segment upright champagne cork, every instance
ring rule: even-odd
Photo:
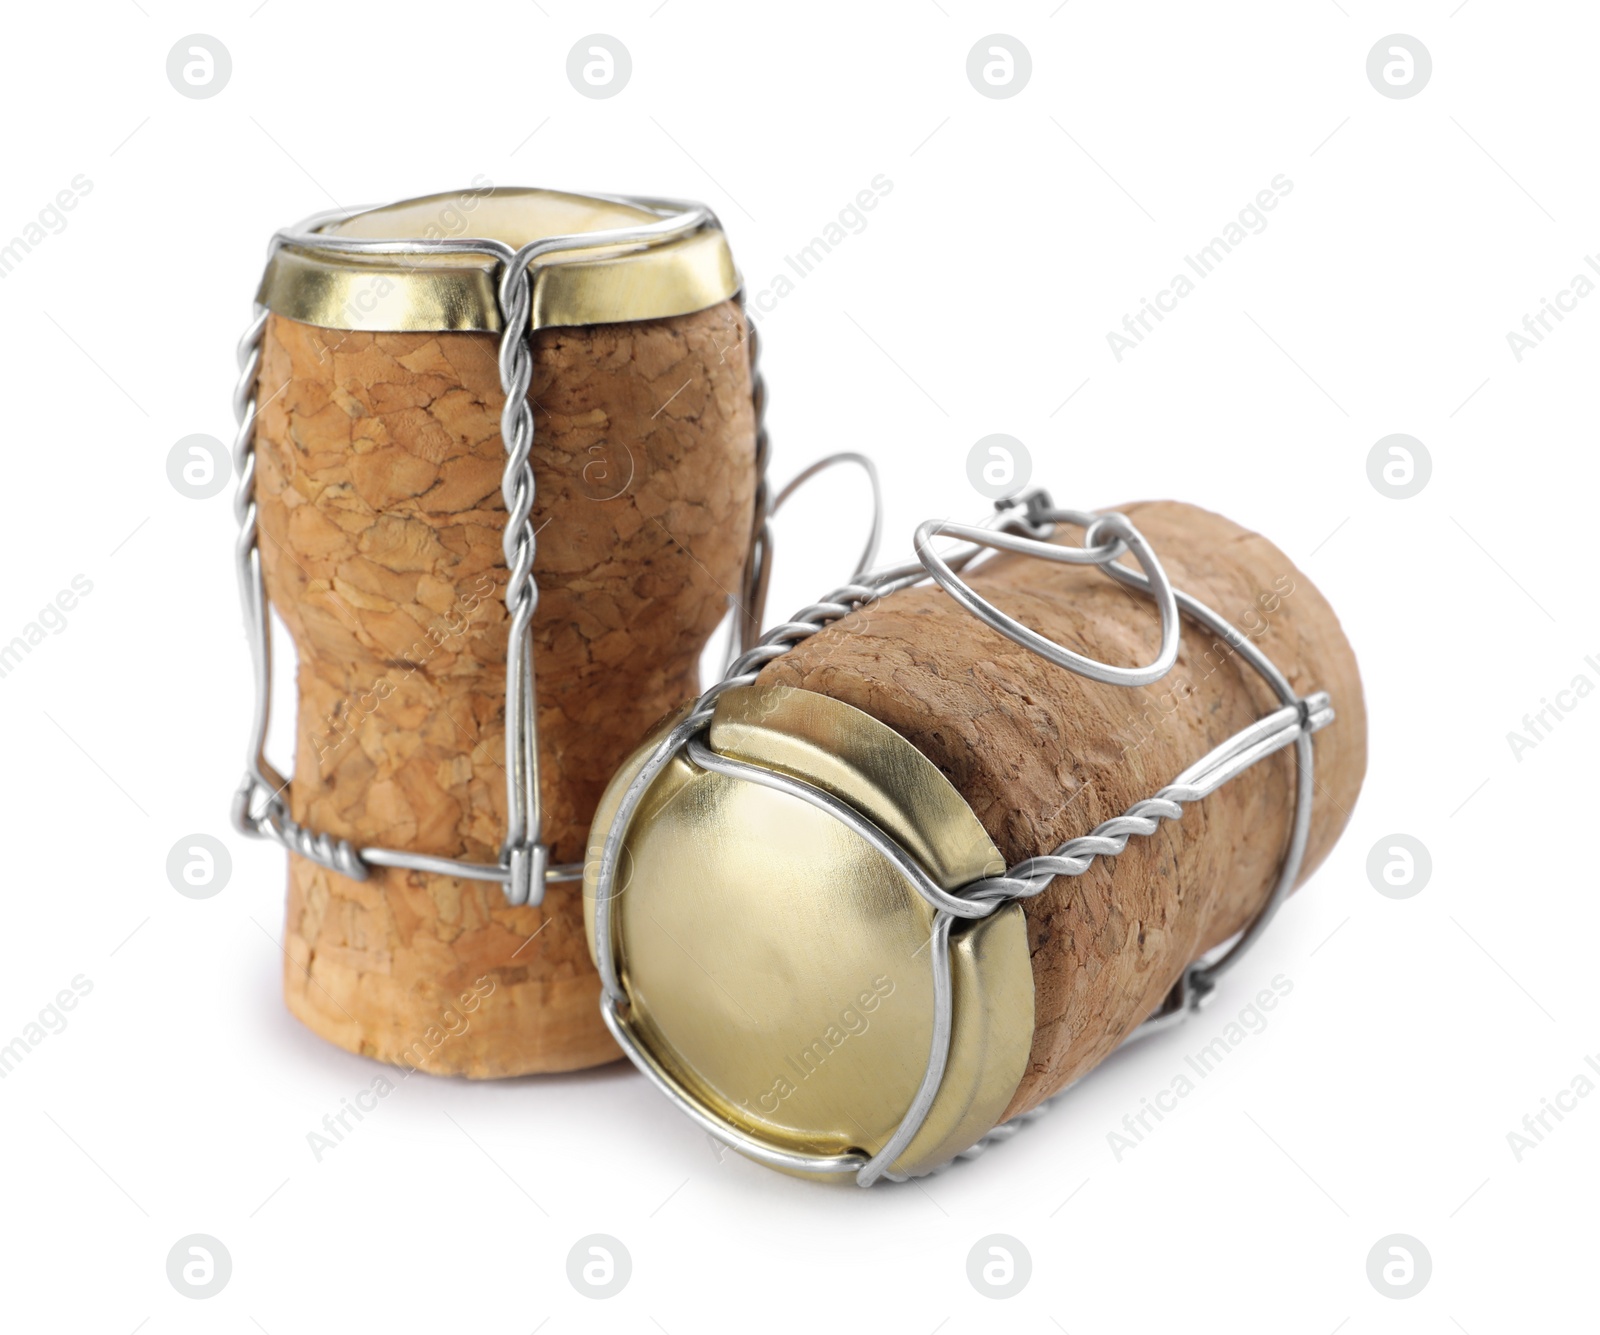
[[[1156,793],[1211,748],[1280,705],[1264,680],[1224,642],[1185,620],[1177,664],[1162,681],[1144,688],[1101,684],[1051,664],[965,613],[942,589],[925,586],[889,595],[813,635],[763,669],[760,682],[804,688],[849,704],[893,728],[932,761],[969,803],[1008,864],[1051,850]],[[1084,876],[1058,879],[1025,907],[1034,988],[1035,1027],[1028,1064],[1002,1121],[1034,1107],[1100,1062],[1160,1005],[1188,963],[1246,926],[1267,902],[1289,837],[1295,764],[1292,748],[1253,766],[1149,837],[1133,837],[1122,854],[1099,859]],[[1355,657],[1331,607],[1306,577],[1268,540],[1206,510],[1170,501],[1122,507],[1153,546],[1174,584],[1225,616],[1276,663],[1299,694],[1329,691],[1338,717],[1314,737],[1316,794],[1301,880],[1319,865],[1347,823],[1366,769],[1366,715]],[[1084,655],[1129,666],[1150,660],[1158,636],[1154,603],[1090,569],[1004,554],[982,565],[967,582],[1023,624]]]
[[[299,650],[299,709],[291,813],[297,822],[359,844],[493,863],[507,827],[504,733],[506,620],[499,338],[490,332],[359,332],[323,328],[274,315],[266,323],[257,398],[259,532],[267,591]],[[738,585],[749,542],[756,480],[750,374],[741,309],[730,299],[693,314],[635,322],[537,329],[532,333],[537,610],[533,625],[544,832],[554,862],[584,860],[588,822],[607,778],[653,721],[697,692],[697,659]],[[507,907],[499,884],[381,867],[359,882],[291,856],[284,978],[289,1009],[318,1034],[349,1050],[434,1073],[489,1077],[580,1068],[613,1059],[617,1052],[600,1019],[576,885],[552,885],[539,907]]]

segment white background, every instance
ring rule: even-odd
[[[9,873],[0,942],[0,1043],[81,974],[94,990],[0,1082],[4,1326],[70,1331],[687,1331],[1506,1330],[1591,1327],[1600,1097],[1585,1098],[1519,1163],[1506,1137],[1600,1053],[1591,777],[1600,701],[1590,697],[1519,761],[1506,734],[1600,655],[1591,581],[1599,299],[1584,302],[1519,363],[1505,338],[1600,245],[1593,145],[1600,16],[1579,3],[1068,3],[636,4],[107,0],[7,8],[2,239],[19,233],[77,173],[93,188],[0,283],[6,415],[0,641],[82,573],[94,589],[1,685]],[[279,1000],[284,856],[227,828],[248,720],[228,494],[190,501],[167,483],[167,451],[190,432],[231,439],[232,356],[271,230],[316,210],[459,187],[481,171],[494,182],[702,197],[719,211],[753,290],[882,172],[892,193],[764,322],[777,481],[839,447],[873,452],[889,478],[888,547],[898,552],[923,516],[982,514],[965,458],[984,434],[1015,434],[1060,502],[1091,508],[1162,495],[1211,506],[1273,537],[1330,597],[1360,655],[1371,714],[1371,774],[1344,841],[1199,1020],[1116,1058],[1044,1119],[983,1160],[901,1189],[822,1188],[723,1157],[624,1065],[574,1077],[473,1084],[413,1076],[318,1164],[305,1137],[380,1071],[299,1028]],[[856,546],[866,507],[845,474],[784,516],[774,615],[833,586]],[[1120,1163],[1107,1136],[1278,972],[1295,985],[1270,1022]],[[1293,193],[1139,348],[1116,361],[1105,337],[1279,173]],[[614,34],[632,53],[632,82],[612,100],[581,98],[564,76],[567,51],[589,32]],[[222,838],[235,864],[224,893],[192,902],[167,883],[168,849],[196,831]],[[634,1276],[609,1302],[579,1296],[564,1273],[571,1244],[600,1231],[626,1243]],[[164,74],[172,44],[198,30],[227,44],[234,73],[214,99],[181,98]],[[167,1282],[167,1251],[195,1231],[224,1241],[234,1274],[218,1297],[195,1302]],[[966,79],[968,49],[996,30],[1027,44],[1034,72],[1018,96],[986,99]],[[994,1302],[968,1284],[967,1251],[990,1232],[1022,1240],[1034,1272],[1020,1296]],[[1434,74],[1415,98],[1380,97],[1364,72],[1370,47],[1397,31],[1427,44]],[[1389,500],[1367,480],[1368,450],[1394,431],[1425,442],[1434,473],[1414,499]],[[1422,1239],[1434,1262],[1426,1289],[1396,1302],[1367,1281],[1369,1248],[1396,1231]],[[1431,850],[1433,878],[1413,899],[1380,897],[1365,872],[1369,849],[1399,831]]]

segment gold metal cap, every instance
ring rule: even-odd
[[[503,325],[496,297],[496,260],[482,254],[438,252],[374,256],[317,244],[316,237],[396,241],[456,241],[480,237],[514,250],[536,240],[638,227],[663,220],[657,201],[628,201],[538,189],[486,186],[403,201],[320,224],[314,235],[290,235],[274,248],[256,299],[276,314],[320,327],[373,331],[474,330],[498,332]],[[565,250],[542,257],[533,268],[531,327],[583,325],[664,318],[705,309],[734,295],[740,282],[725,236],[711,216],[687,235],[641,243]]]
[[[897,1128],[923,1080],[935,1021],[930,936],[935,912],[878,850],[837,818],[789,793],[697,767],[681,753],[650,784],[625,834],[611,914],[610,946],[627,1002],[619,1021],[652,1063],[715,1120],[773,1150],[802,1155],[876,1154]],[[971,809],[935,766],[898,733],[862,712],[815,692],[751,685],[729,691],[718,702],[707,743],[718,754],[798,779],[849,804],[900,843],[946,891],[1004,869],[1004,862]],[[996,1125],[1024,1073],[1033,1035],[1033,982],[1022,907],[1014,902],[985,919],[958,927],[952,937],[953,1035],[946,1074],[923,1126],[892,1167],[896,1174],[918,1174],[954,1158]],[[590,843],[602,845],[624,793],[673,719],[667,721],[611,782],[596,817]],[[596,863],[586,870],[585,911],[594,950]]]

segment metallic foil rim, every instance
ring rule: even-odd
[[[325,328],[386,332],[469,330],[500,333],[504,325],[496,295],[498,262],[483,253],[361,254],[316,242],[318,236],[373,241],[464,241],[476,237],[514,250],[531,241],[628,228],[657,221],[676,205],[667,201],[621,199],[528,188],[484,187],[424,197],[344,214],[323,215],[279,237],[263,274],[256,300],[277,315]],[[722,228],[708,212],[704,222],[688,234],[657,241],[566,250],[540,258],[533,266],[530,327],[575,326],[666,318],[712,307],[737,293],[741,282]]]

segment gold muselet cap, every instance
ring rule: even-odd
[[[714,215],[702,205],[649,199],[626,199],[487,185],[362,210],[320,215],[278,235],[257,296],[258,303],[280,316],[327,328],[373,331],[503,330],[503,318],[496,292],[500,263],[531,243],[552,243],[533,259],[530,327],[573,326],[666,318],[709,308],[734,295],[741,284],[724,234]]]
[[[946,892],[1004,870],[1004,862],[970,807],[934,765],[897,732],[853,707],[810,691],[747,684],[719,696],[706,738],[676,751],[638,796],[625,829],[612,831],[625,795],[688,709],[666,720],[613,779],[597,811],[584,883],[590,947],[608,989],[603,1007],[615,1035],[649,1077],[706,1128],[760,1162],[803,1176],[847,1177],[887,1146],[924,1084],[936,1035],[934,970],[948,953],[953,987],[948,1060],[921,1128],[886,1167],[889,1177],[919,1175],[953,1158],[996,1126],[1024,1074],[1034,1029],[1032,971],[1022,908],[1017,902],[953,929],[948,952],[932,937],[937,914],[882,846],[893,843]],[[601,911],[596,898],[600,849],[610,833],[619,840],[614,883]]]

